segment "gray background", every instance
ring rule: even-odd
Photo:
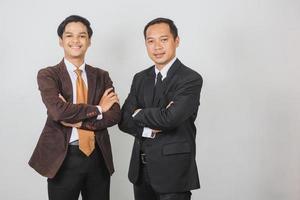
[[[161,16],[168,17],[174,20],[178,26],[181,39],[178,56],[185,64],[202,74],[204,81],[198,118],[196,122],[198,128],[197,143],[197,158],[202,188],[193,192],[193,200],[300,200],[300,135],[300,103],[299,77],[300,69],[300,0],[246,0],[174,1],[162,0],[143,1],[139,0],[125,1],[80,1],[0,0],[0,64],[1,68],[0,129],[0,154],[1,158],[0,179],[0,199],[19,200],[34,200],[47,199],[46,179],[37,174],[27,164],[45,121],[46,111],[40,97],[36,82],[37,71],[44,67],[58,63],[64,54],[59,46],[56,31],[58,24],[70,14],[79,14],[89,18],[95,33],[86,59],[88,63],[109,71],[122,103],[127,96],[133,75],[137,72],[151,65],[144,46],[142,31],[145,24],[152,19]],[[110,129],[116,170],[111,183],[111,200],[133,200],[132,186],[127,179],[127,173],[133,138],[114,127]]]

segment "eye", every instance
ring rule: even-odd
[[[147,40],[147,44],[153,44],[154,41],[152,40]]]
[[[162,37],[161,42],[167,42],[168,40],[168,38],[163,38]]]
[[[86,38],[86,35],[80,35],[80,38]]]

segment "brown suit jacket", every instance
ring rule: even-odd
[[[96,140],[102,152],[108,171],[112,174],[114,170],[111,146],[107,128],[118,123],[120,119],[120,108],[118,104],[114,104],[111,109],[103,114],[103,120],[97,120],[97,116],[99,112],[96,106],[99,102],[105,90],[112,87],[112,82],[107,71],[87,65],[86,66],[86,70],[88,82],[88,104],[73,104],[73,97],[72,84],[64,62],[62,60],[58,65],[41,69],[38,73],[37,77],[39,89],[41,93],[42,99],[47,109],[47,120],[34,151],[29,161],[29,165],[42,175],[49,178],[53,178],[59,169],[63,162],[67,152],[69,140],[71,135],[72,128],[63,126],[60,122],[61,121],[72,123],[83,121],[81,129],[93,130],[95,133]],[[63,102],[59,97],[59,93],[65,98],[67,102]]]

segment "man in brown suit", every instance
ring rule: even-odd
[[[91,28],[88,20],[80,16],[73,15],[66,18],[59,26],[57,32],[59,36],[59,44],[64,50],[64,58],[60,63],[55,66],[45,68],[39,71],[37,76],[39,88],[44,103],[47,109],[47,120],[36,147],[28,164],[42,175],[48,178],[48,194],[50,200],[76,200],[81,192],[83,200],[92,200],[96,199],[109,200],[110,175],[114,172],[114,169],[110,141],[107,128],[118,123],[120,119],[120,110],[118,97],[114,91],[111,79],[106,71],[85,64],[85,54],[90,44],[90,40],[93,32]]]

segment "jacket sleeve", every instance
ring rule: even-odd
[[[132,114],[133,114],[135,110],[139,108],[138,106],[136,90],[136,85],[137,83],[136,78],[137,80],[136,75],[134,76],[130,91],[130,92],[123,105],[121,111],[121,120],[118,125],[120,130],[129,134],[135,137],[140,138],[142,137],[143,127],[138,125],[133,119]]]
[[[154,129],[163,130],[161,131],[173,129],[179,126],[183,122],[196,113],[198,109],[200,96],[200,92],[202,87],[202,77],[199,75],[191,77],[187,77],[179,83],[173,99],[172,100],[174,103],[168,108],[146,108],[141,110],[133,119],[139,125],[148,127]]]
[[[115,103],[107,112],[103,113],[103,117],[101,120],[97,120],[97,118],[95,117],[91,119],[87,119],[83,121],[81,128],[94,131],[104,129],[112,126],[116,124],[120,121],[121,117],[121,113],[119,104]],[[109,88],[113,87],[113,83],[110,78],[108,73],[106,72],[104,76],[105,82],[105,87],[104,91]]]
[[[38,86],[41,94],[42,100],[45,105],[47,109],[48,115],[55,121],[64,121],[70,123],[75,123],[86,119],[95,117],[100,113],[97,107],[95,106],[84,104],[74,104],[67,102],[62,101],[59,97],[60,92],[58,79],[53,71],[48,68],[39,71],[37,76]]]

